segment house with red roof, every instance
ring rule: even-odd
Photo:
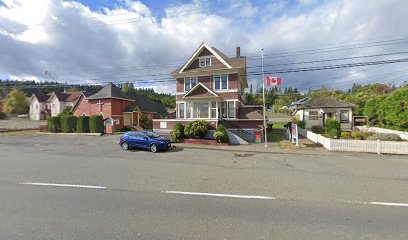
[[[176,79],[176,119],[165,120],[161,119],[153,120],[153,125],[154,131],[164,135],[168,134],[177,122],[179,122],[186,126],[189,122],[197,120],[203,120],[208,122],[210,132],[215,130],[218,124],[223,124],[226,128],[242,137],[249,142],[255,141],[255,132],[263,128],[263,123],[262,106],[246,106],[243,101],[243,95],[245,90],[248,86],[246,64],[246,58],[240,55],[240,47],[236,48],[236,57],[229,57],[214,47],[209,46],[203,42],[188,59],[187,62],[169,74]]]

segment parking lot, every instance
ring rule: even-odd
[[[28,134],[15,136],[0,135],[0,197],[0,235],[6,239],[24,238],[29,236],[35,239],[244,239],[407,239],[408,204],[408,161],[405,157],[385,155],[334,153],[329,155],[274,154],[252,153],[183,148],[173,148],[167,152],[153,153],[143,150],[122,151],[118,144],[119,135],[96,137]]]

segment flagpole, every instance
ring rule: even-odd
[[[261,60],[262,58],[262,74],[263,92],[263,116],[264,134],[264,147],[267,147],[267,133],[266,116],[266,112],[265,95],[265,84],[264,67],[264,50],[262,47],[261,51],[262,55]]]

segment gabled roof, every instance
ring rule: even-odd
[[[245,106],[239,109],[238,119],[246,119],[259,120],[263,120],[262,109],[262,105],[258,105],[260,106]]]
[[[95,94],[86,98],[89,100],[103,99],[112,98],[120,99],[130,101],[135,101],[133,100],[121,91],[121,89],[111,82]]]
[[[200,82],[194,86],[190,91],[185,94],[182,98],[202,98],[217,97],[221,97],[217,94]]]
[[[224,57],[224,58],[220,56],[219,51],[215,51],[214,49],[210,47],[204,42],[201,43],[201,44],[196,50],[185,64],[180,68],[178,72],[181,73],[192,63],[194,59],[198,57],[198,56],[205,47],[209,52],[210,52],[223,64],[228,68],[232,68],[232,66],[227,62],[226,57],[227,59],[226,55],[222,54]]]
[[[73,102],[77,100],[81,96],[82,92],[78,91],[79,92],[53,92],[50,98],[49,97],[49,101],[53,95],[54,96],[60,101],[69,102]]]
[[[160,116],[164,116],[169,115],[169,114],[166,109],[161,102],[151,101],[144,97],[144,96],[143,96],[138,95],[134,96],[134,102],[127,108],[126,108],[124,112],[131,112],[139,110],[143,112],[148,112],[155,113]]]
[[[45,102],[49,99],[50,95],[50,94],[37,93],[33,93],[31,97],[31,99],[34,97],[36,97],[39,102]]]
[[[339,100],[335,98],[329,97],[323,97],[321,98],[315,98],[309,99],[305,101],[297,107],[297,109],[308,108],[322,108],[339,107],[337,108],[346,107],[355,107],[355,105],[350,103]]]

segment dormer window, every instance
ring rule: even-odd
[[[202,67],[211,66],[211,57],[203,57],[199,59],[199,67]]]

